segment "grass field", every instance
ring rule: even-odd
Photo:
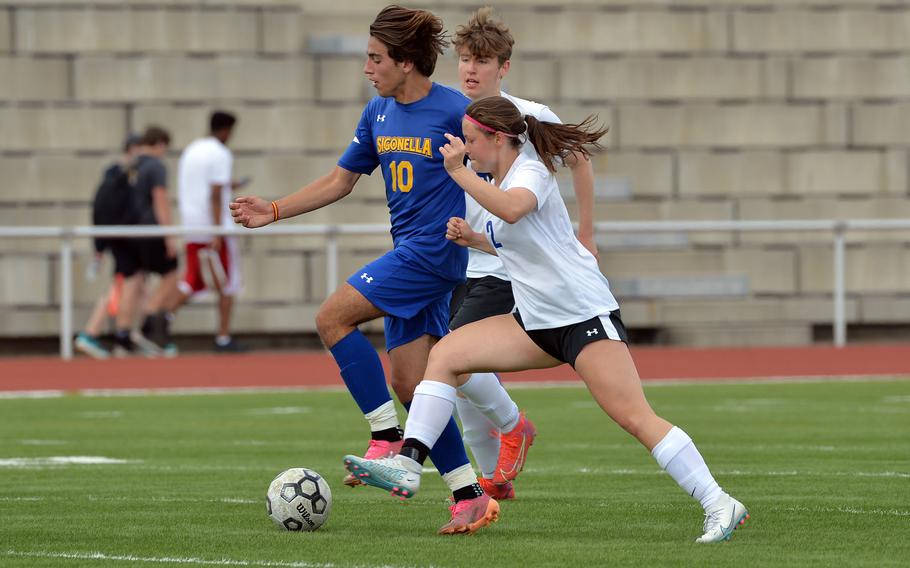
[[[423,492],[404,505],[375,489],[342,487],[341,456],[365,446],[366,429],[347,393],[305,392],[175,396],[0,399],[0,567],[183,565],[240,566],[578,566],[582,565],[675,566],[906,566],[910,561],[910,381],[781,383],[648,386],[648,396],[659,413],[685,428],[697,443],[720,483],[749,507],[753,518],[730,542],[709,547],[692,544],[703,522],[700,508],[658,469],[651,456],[605,417],[582,388],[513,389],[514,396],[537,423],[540,434],[517,486],[519,500],[503,503],[501,522],[471,537],[438,537],[434,530],[448,519],[445,486],[436,474],[425,474]],[[265,515],[264,491],[276,473],[291,466],[306,466],[321,472],[331,483],[335,498],[329,522],[316,533],[281,533]],[[55,465],[12,458],[46,458],[52,456],[102,456],[127,463],[92,465]]]

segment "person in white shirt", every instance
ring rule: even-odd
[[[463,120],[464,141],[452,135],[441,149],[449,175],[485,209],[494,215],[477,233],[463,219],[454,217],[448,222],[446,239],[499,256],[512,282],[518,311],[467,324],[443,338],[431,351],[424,379],[417,387],[405,431],[405,441],[398,456],[376,460],[354,462],[368,483],[385,488],[384,481],[394,480],[393,494],[411,496],[419,489],[422,463],[455,406],[456,390],[465,373],[488,370],[502,372],[551,367],[567,362],[574,367],[603,411],[650,451],[660,466],[706,510],[703,534],[695,542],[709,543],[727,540],[750,515],[744,506],[721,489],[688,434],[655,414],[645,398],[628,346],[617,303],[593,255],[576,240],[554,176],[557,158],[570,151],[587,152],[607,130],[593,130],[594,116],[575,126],[539,122],[532,115],[524,115],[505,97],[490,97],[470,104]],[[497,184],[488,183],[463,164],[466,154],[478,170],[491,172]],[[525,141],[535,146],[541,160],[532,160],[519,151]]]
[[[512,482],[521,470],[536,435],[535,425],[519,409],[502,387],[499,377],[493,373],[474,373],[460,388],[456,406],[466,444],[470,447],[481,473],[481,485],[487,493],[498,500],[515,498],[515,491]],[[510,70],[514,38],[506,25],[493,17],[491,8],[485,7],[475,11],[466,25],[459,26],[454,36],[453,43],[458,59],[458,73],[462,92],[473,101],[492,96],[503,96],[515,104],[522,114],[529,114],[544,122],[561,123],[559,117],[545,105],[510,95],[502,92],[502,82]],[[466,281],[453,292],[449,329],[453,330],[483,318],[512,312],[515,306],[511,282],[499,258],[470,248]],[[571,170],[579,220],[578,241],[593,254],[598,254],[593,229],[594,177],[592,163],[585,154],[572,152],[560,161]],[[466,219],[471,226],[482,227],[491,216],[468,194],[466,198]],[[524,144],[520,151],[533,160],[539,158],[532,144]],[[474,404],[479,399],[490,401],[484,405]]]
[[[178,201],[182,224],[189,227],[234,226],[229,206],[232,199],[232,190],[243,185],[248,181],[234,182],[232,177],[233,155],[227,145],[237,121],[235,115],[222,111],[214,111],[210,117],[210,135],[192,142],[183,150],[178,167]],[[235,296],[240,292],[240,264],[237,238],[217,235],[190,234],[185,240],[186,271],[171,299],[170,311],[174,312],[194,295],[204,290],[216,291],[219,298],[219,323],[214,348],[216,352],[236,352],[245,350],[230,335],[230,325]]]

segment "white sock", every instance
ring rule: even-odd
[[[658,463],[678,484],[684,491],[699,501],[705,510],[724,493],[711,474],[703,458],[688,435],[683,430],[674,426],[654,448],[651,453]]]
[[[432,449],[451,417],[454,410],[456,391],[454,387],[445,383],[425,379],[416,386],[405,429],[404,439],[414,438],[425,444],[428,448]]]
[[[463,439],[471,451],[475,461],[483,477],[489,479],[493,478],[498,459],[500,448],[499,428],[479,411],[473,403],[462,397],[456,397],[456,407],[463,433]]]
[[[447,485],[452,492],[465,487],[478,483],[477,477],[470,464],[466,464],[447,473],[442,476]]]
[[[494,373],[475,373],[457,390],[476,406],[478,410],[503,432],[509,432],[515,428],[520,418],[518,406],[511,398]]]
[[[363,416],[369,423],[372,432],[398,427],[400,423],[395,409],[394,402],[390,400]]]
[[[217,335],[215,339],[215,343],[220,346],[224,346],[229,344],[231,341],[231,336],[229,335]]]

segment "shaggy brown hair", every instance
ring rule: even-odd
[[[396,62],[411,61],[423,76],[430,77],[435,69],[437,58],[449,44],[446,39],[441,19],[428,11],[407,9],[397,5],[389,5],[381,11],[370,26],[370,35],[382,42],[388,48],[389,56]]]
[[[493,17],[493,9],[488,6],[479,9],[474,13],[466,26],[459,26],[454,36],[453,44],[458,55],[464,51],[476,57],[497,57],[500,67],[511,58],[514,39],[508,27],[503,23]]]

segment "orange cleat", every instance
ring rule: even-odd
[[[498,485],[502,485],[515,479],[524,467],[528,451],[534,441],[537,432],[534,424],[521,412],[517,425],[510,432],[501,434],[501,446],[497,466],[494,472],[493,482]]]
[[[503,484],[496,484],[490,479],[481,478],[478,480],[480,485],[486,494],[498,501],[509,500],[515,499],[515,492],[513,484],[510,482]]]

